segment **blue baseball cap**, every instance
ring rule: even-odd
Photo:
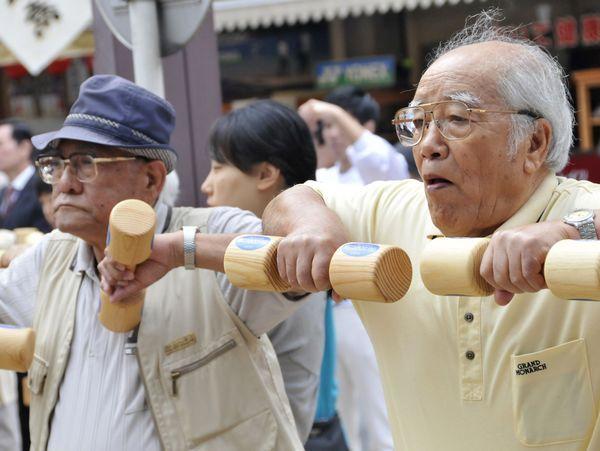
[[[80,87],[79,95],[64,122],[61,129],[31,137],[36,150],[44,150],[49,147],[56,147],[61,139],[75,140],[120,148],[134,155],[165,162],[168,173],[175,168],[178,154],[169,145],[170,137],[175,125],[175,111],[170,103],[147,90],[123,78],[113,75],[95,75],[86,80]]]

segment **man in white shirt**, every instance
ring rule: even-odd
[[[349,86],[336,89],[323,101],[311,99],[299,107],[299,113],[308,124],[314,136],[318,159],[317,181],[361,185],[381,180],[397,180],[409,177],[406,159],[386,140],[374,134],[379,116],[379,105],[370,95],[355,87]]]
[[[379,114],[379,105],[371,96],[358,88],[349,86],[336,89],[326,97],[326,101],[311,99],[299,107],[299,112],[313,133],[318,158],[317,181],[360,186],[379,180],[396,180],[409,178],[408,166],[405,158],[386,140],[374,134]],[[354,451],[376,451],[393,449],[392,437],[389,427],[386,408],[374,351],[368,335],[350,301],[342,301],[333,309],[335,322],[337,355],[336,375],[339,385],[339,413],[350,447]]]

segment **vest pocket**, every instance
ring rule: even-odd
[[[172,370],[171,371],[171,396],[177,396],[177,380],[182,376],[184,376],[200,368],[236,346],[235,339],[231,338],[207,354],[197,359]]]
[[[596,414],[593,400],[593,396],[584,338],[539,351],[521,355],[513,355],[511,368],[512,374],[513,409],[516,433],[519,440],[526,446],[536,446],[584,440],[591,432]]]
[[[244,342],[238,331],[232,330],[209,345],[193,351],[189,348],[185,350],[186,356],[181,358],[175,354],[167,356],[162,365],[162,381],[172,403],[188,447],[192,448],[206,442],[207,450],[213,450],[208,444],[220,436],[226,436],[243,424],[252,424],[251,418],[256,417],[258,423],[264,421],[277,428],[271,414],[261,418],[260,414],[271,410],[269,400]],[[250,436],[246,438],[252,443],[254,439]],[[261,434],[255,428],[253,434]],[[239,449],[254,449],[243,447]]]
[[[33,362],[28,372],[28,386],[32,394],[37,395],[42,395],[44,385],[48,370],[48,363],[42,358],[36,354],[34,354]]]

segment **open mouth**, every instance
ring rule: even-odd
[[[426,186],[427,190],[433,190],[442,189],[453,185],[453,183],[447,179],[441,177],[433,176],[425,177],[424,181]]]

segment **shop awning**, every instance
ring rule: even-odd
[[[483,0],[215,0],[213,4],[215,28],[219,32],[262,27],[288,25],[312,21],[329,20],[351,16],[370,15],[376,13],[397,12],[404,9],[412,10],[416,8],[428,8],[432,6],[454,5],[460,3],[470,3]]]

